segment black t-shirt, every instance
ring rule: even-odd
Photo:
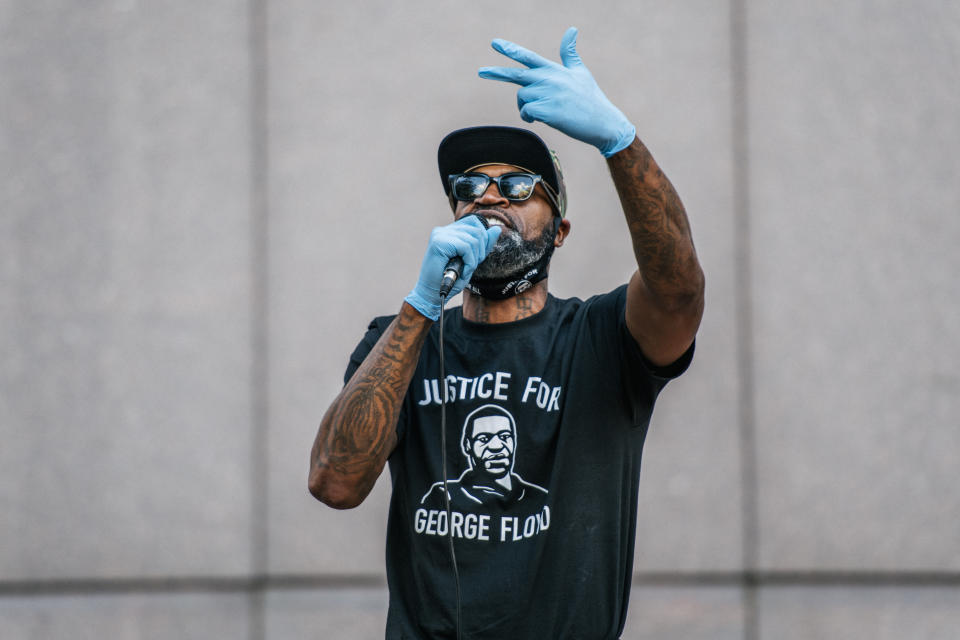
[[[655,399],[668,380],[684,372],[692,359],[693,347],[671,367],[656,368],[645,359],[624,325],[625,285],[589,300],[548,298],[545,308],[534,316],[506,324],[479,324],[463,319],[461,307],[447,311],[444,325],[446,386],[439,379],[439,326],[432,327],[404,401],[397,427],[398,445],[388,461],[393,485],[388,525],[386,561],[390,598],[386,638],[413,640],[455,637],[456,597],[447,535],[452,528],[462,596],[462,638],[467,639],[575,638],[581,640],[617,638],[624,625],[631,583],[641,452]],[[376,318],[352,356],[344,380],[349,379],[393,318]],[[447,387],[447,489],[441,466],[440,398]],[[449,491],[452,514],[448,524],[444,496]]]

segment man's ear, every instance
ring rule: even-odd
[[[569,220],[564,217],[559,223],[554,242],[554,246],[558,248],[562,246],[566,238],[570,234],[571,228],[571,224]]]

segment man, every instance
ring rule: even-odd
[[[434,484],[421,500],[421,504],[431,504],[444,508],[446,494],[454,508],[476,509],[480,506],[495,506],[506,508],[534,496],[545,496],[547,492],[544,488],[525,481],[514,469],[517,434],[514,418],[506,409],[494,404],[486,404],[472,411],[465,420],[461,442],[461,451],[468,462],[468,468],[457,480],[441,481]]]
[[[336,508],[356,507],[366,496],[389,459],[393,487],[387,534],[388,638],[618,638],[625,622],[631,578],[641,451],[656,396],[666,383],[688,368],[703,308],[704,282],[682,203],[626,117],[605,97],[576,53],[576,30],[572,28],[562,37],[560,65],[505,40],[493,40],[493,48],[527,68],[482,68],[481,77],[519,84],[518,105],[524,121],[540,121],[602,151],[620,198],[638,267],[628,284],[588,299],[559,300],[547,293],[549,255],[569,237],[565,191],[557,160],[537,136],[520,128],[484,127],[455,131],[442,141],[437,158],[456,221],[432,231],[417,283],[395,316],[375,319],[348,364],[344,388],[324,416],[312,451],[309,488],[317,498]],[[419,502],[445,474],[445,456],[460,464],[458,437],[450,437],[448,451],[441,451],[441,401],[450,425],[464,424],[471,411],[491,403],[514,417],[512,464],[519,475],[544,490],[524,501],[434,508]],[[444,319],[445,374],[441,380],[437,321],[445,300],[438,291],[444,267],[455,255],[463,258],[463,272],[450,295],[465,287],[462,307],[451,309]],[[604,213],[584,210],[584,219]]]

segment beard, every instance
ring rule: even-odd
[[[500,236],[492,249],[474,271],[473,277],[486,280],[509,278],[539,261],[552,246],[556,233],[553,224],[549,224],[544,229],[540,236],[532,240],[524,240],[517,230],[504,228]]]

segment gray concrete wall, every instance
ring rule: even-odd
[[[449,129],[478,123],[520,124],[511,87],[477,79],[476,67],[502,62],[488,44],[492,37],[510,38],[553,58],[565,27],[580,27],[579,51],[610,98],[630,117],[677,187],[687,207],[708,281],[708,301],[694,368],[664,392],[645,450],[633,598],[625,638],[847,639],[954,638],[960,625],[960,300],[955,280],[960,262],[960,5],[949,0],[817,2],[728,0],[517,3],[506,10],[422,2],[329,3],[303,0],[183,3],[111,1],[0,0],[0,513],[0,636],[4,638],[382,638],[386,601],[382,564],[388,480],[354,512],[333,512],[305,492],[308,452],[319,418],[339,388],[346,359],[371,316],[395,312],[416,277],[427,231],[449,215],[434,167],[436,143]],[[605,164],[595,150],[534,124],[565,161],[574,234],[555,258],[550,287],[556,294],[585,296],[617,285],[631,272],[631,252]]]

